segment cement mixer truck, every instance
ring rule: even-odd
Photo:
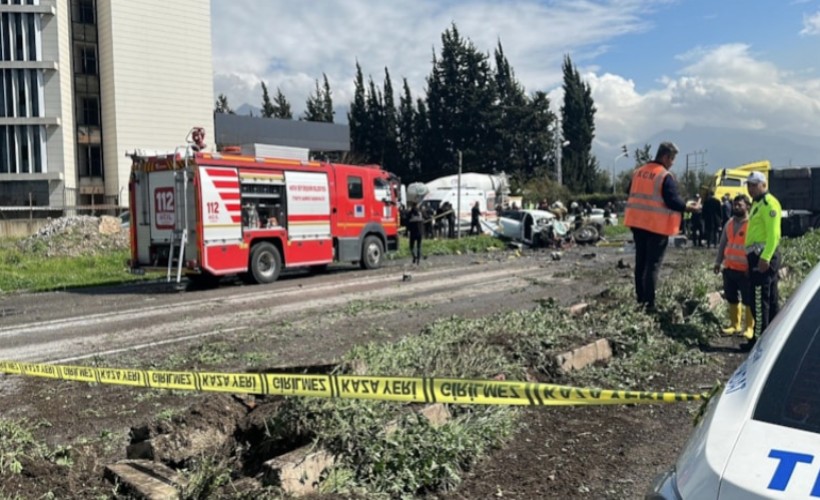
[[[478,201],[483,221],[497,221],[497,208],[505,202],[510,193],[508,178],[504,173],[498,174],[462,173],[459,187],[459,175],[445,176],[424,184],[424,189],[417,185],[408,186],[408,200],[412,192],[417,196],[422,193],[420,202],[424,206],[429,206],[434,213],[442,203],[449,202],[456,211],[462,230],[469,227],[472,206]]]

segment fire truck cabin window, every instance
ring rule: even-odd
[[[348,195],[349,199],[363,199],[363,183],[361,177],[350,176],[347,181],[348,189]]]

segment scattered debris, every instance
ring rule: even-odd
[[[106,478],[113,483],[118,484],[133,498],[141,498],[153,500],[175,500],[181,498],[181,492],[187,485],[186,479],[172,469],[162,464],[148,460],[125,460],[107,466],[104,473]]]
[[[552,252],[550,255],[552,260],[555,261],[560,261],[562,257],[562,253],[560,252]]]
[[[617,266],[618,269],[629,269],[633,268],[631,264],[624,261],[624,259],[619,259]]]
[[[570,307],[569,310],[570,314],[574,316],[579,316],[583,314],[587,311],[589,307],[589,303],[579,303]]]
[[[178,417],[173,417],[169,420],[159,420],[154,425],[131,428],[131,443],[127,448],[127,458],[132,459],[156,460],[174,466],[185,465],[191,457],[199,455],[216,455],[231,446],[237,422],[247,414],[248,410],[245,404],[228,395],[216,395],[202,400]]]
[[[568,372],[582,369],[587,366],[600,361],[607,361],[612,358],[612,351],[610,343],[607,339],[599,339],[597,341],[561,354],[556,357],[556,362],[563,372]]]
[[[328,451],[317,449],[312,445],[308,445],[267,461],[263,464],[264,474],[263,484],[268,485],[278,486],[287,494],[298,496],[317,492],[320,480],[324,472],[335,465],[335,458]]]
[[[716,291],[707,294],[708,306],[710,310],[714,310],[723,303],[723,299],[720,292]]]

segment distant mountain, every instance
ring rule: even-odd
[[[706,163],[705,170],[710,173],[722,168],[729,168],[758,160],[769,160],[774,168],[803,165],[820,165],[820,137],[796,134],[788,135],[769,132],[765,130],[746,130],[686,125],[683,129],[675,131],[669,130],[659,132],[639,143],[628,145],[630,153],[647,143],[653,146],[651,150],[653,155],[658,144],[663,141],[673,141],[681,150],[675,164],[676,171],[682,171],[685,166],[686,154],[698,151],[707,151],[703,157]],[[609,150],[601,148],[595,151],[602,168],[607,169],[611,168],[611,161],[619,152],[615,149]],[[618,172],[630,167],[634,162],[621,160],[618,164]]]
[[[251,114],[256,117],[261,117],[262,115],[261,108],[244,103],[234,110],[235,114],[242,115],[246,116]]]

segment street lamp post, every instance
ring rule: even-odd
[[[616,184],[615,167],[618,160],[623,157],[628,157],[628,153],[626,145],[622,145],[622,152],[617,155],[614,159],[612,165],[612,193],[615,194],[616,192]]]
[[[563,140],[560,117],[556,116],[556,120],[553,124],[552,132],[553,130],[556,147],[556,181],[559,186],[563,186],[562,167],[562,152],[563,148],[568,146],[571,144],[569,140]]]

